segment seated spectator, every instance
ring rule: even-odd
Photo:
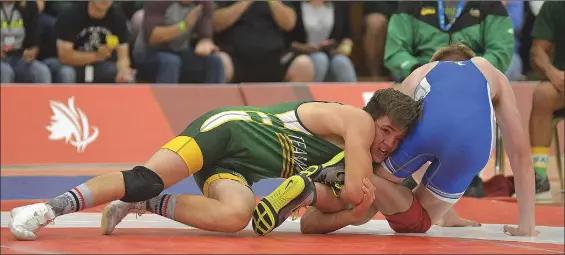
[[[212,1],[149,1],[144,4],[142,27],[138,33],[133,52],[133,56],[136,67],[139,71],[139,78],[160,83],[221,83],[225,81],[222,59],[215,53],[217,48],[212,39],[213,34],[212,25],[213,5]],[[190,42],[191,36],[197,31],[201,38],[193,47]]]
[[[132,40],[133,40],[130,44],[135,45],[140,30],[142,29],[144,17],[144,11],[145,10],[141,9],[137,11],[132,15],[131,22],[132,26],[131,31]]]
[[[56,25],[58,58],[62,64],[73,66],[76,71],[76,82],[99,83],[128,83],[134,81],[134,71],[130,68],[129,47],[129,35],[127,25],[127,20],[122,12],[112,5],[112,1],[106,0],[94,0],[86,2],[79,2],[64,10],[58,17]]]
[[[532,67],[543,74],[547,80],[540,83],[534,90],[532,108],[529,124],[530,139],[532,150],[532,157],[536,179],[536,190],[538,194],[538,198],[543,199],[545,195],[550,195],[550,184],[547,176],[548,158],[550,148],[552,140],[552,113],[559,109],[562,115],[565,113],[564,83],[565,71],[565,2],[559,1],[546,1],[543,5],[535,21],[534,26],[532,31],[533,43],[531,50],[531,55]],[[562,155],[556,155],[558,158]]]
[[[369,73],[372,77],[381,77],[385,76],[383,69],[384,50],[388,23],[391,16],[395,11],[399,1],[363,1],[363,12],[365,16],[364,21],[364,33],[363,40],[366,66],[367,66]]]
[[[143,6],[145,1],[117,1],[119,2],[115,2],[115,4],[118,4],[120,8],[127,18],[131,20],[134,14],[139,11],[143,9]]]
[[[520,42],[518,38],[521,32],[523,26],[524,20],[524,0],[504,0],[503,3],[505,6],[512,21],[514,28],[515,45],[514,49],[514,53],[512,57],[510,65],[508,69],[505,74],[510,81],[515,81],[524,80],[522,60],[519,54]]]
[[[296,23],[296,14],[290,4],[277,1],[218,1],[214,16],[214,30],[217,34],[217,42],[221,49],[228,54],[221,54],[226,68],[226,77],[229,82],[281,82],[285,81],[296,82],[308,82],[313,80],[313,63],[307,55],[296,55],[289,52],[290,46],[286,38],[286,33],[292,30]]]
[[[435,51],[439,48],[454,42],[463,42],[480,56],[485,58],[500,71],[504,73],[508,69],[514,50],[514,32],[512,24],[507,12],[501,1],[447,1],[439,0],[437,1],[421,1],[416,2],[404,1],[399,2],[396,13],[392,15],[388,27],[385,50],[385,64],[396,80],[402,80],[418,67],[428,62]]]
[[[55,30],[56,18],[58,10],[64,8],[69,5],[69,3],[61,2],[52,2],[54,1],[45,2],[45,0],[35,0],[38,5],[40,14],[39,19],[39,34],[40,32],[39,41],[39,54],[37,59],[47,65],[51,73],[53,83],[72,83],[76,82],[76,74],[74,68],[70,66],[62,65],[57,57],[56,44],[56,35]]]
[[[290,35],[292,42],[291,47],[294,52],[305,54],[309,54],[313,62],[314,68],[314,82],[334,81],[341,82],[357,82],[354,66],[349,58],[353,44],[351,37],[351,30],[349,16],[349,3],[345,2],[307,1],[293,2],[297,17],[296,25]]]
[[[1,17],[0,55],[1,75],[1,83],[23,82],[30,83],[51,83],[51,76],[49,70],[46,65],[41,62],[36,60],[38,54],[39,32],[38,30],[39,26],[38,21],[39,13],[37,4],[32,1],[0,1]]]

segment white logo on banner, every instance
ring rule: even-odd
[[[99,132],[98,128],[93,126],[91,127],[85,114],[80,108],[75,108],[74,97],[70,97],[68,100],[68,107],[61,102],[50,100],[50,106],[53,112],[50,125],[45,128],[50,131],[49,140],[60,140],[64,139],[65,143],[69,143],[77,148],[77,152],[84,152],[88,144],[93,143],[98,136]]]

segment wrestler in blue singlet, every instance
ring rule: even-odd
[[[409,136],[404,139],[394,153],[384,161],[383,165],[390,173],[400,178],[408,177],[428,161],[432,162],[424,176],[422,182],[433,194],[444,201],[455,202],[461,197],[473,179],[485,166],[489,159],[493,148],[495,123],[494,112],[487,80],[471,60],[459,62],[439,62],[426,76],[417,87],[415,94],[416,99],[423,98],[423,116]]]

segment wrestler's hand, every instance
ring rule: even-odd
[[[375,189],[372,183],[368,178],[364,178],[363,181],[363,186],[361,187],[364,194],[362,201],[359,204],[355,205],[352,209],[353,222],[356,222],[365,218],[368,210],[372,205],[373,202],[375,198]]]
[[[512,236],[520,236],[535,237],[539,235],[539,231],[536,230],[535,227],[513,227],[508,225],[504,225],[503,228],[504,232]]]

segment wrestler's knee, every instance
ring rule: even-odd
[[[391,229],[398,233],[424,233],[428,231],[432,226],[432,222],[430,217],[425,209],[421,205],[415,196],[413,198],[412,204],[408,210],[404,212],[391,215],[385,215]]]
[[[218,179],[211,183],[207,192],[208,197],[218,200],[221,203],[221,207],[215,209],[217,212],[215,222],[220,225],[219,228],[224,232],[233,233],[241,231],[248,225],[255,207],[255,197],[249,186],[248,186],[242,182],[230,179]]]
[[[226,209],[225,216],[226,218],[222,220],[224,225],[225,232],[231,233],[235,233],[240,231],[244,229],[248,224],[251,219],[252,214],[247,212],[243,210],[239,210],[235,208],[228,208],[230,209]]]
[[[125,190],[124,195],[121,199],[122,201],[131,203],[145,201],[159,195],[164,189],[164,185],[163,181],[160,176],[147,167],[141,166],[135,166],[132,170],[122,171],[124,182]]]

